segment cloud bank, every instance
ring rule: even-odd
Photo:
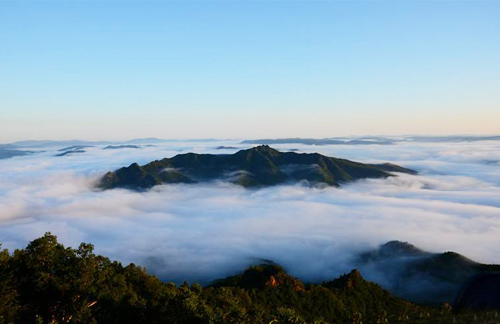
[[[418,176],[401,174],[394,178],[360,181],[337,188],[318,189],[300,185],[272,187],[258,190],[250,190],[224,183],[212,183],[200,185],[159,185],[147,193],[123,190],[95,191],[92,186],[102,174],[133,162],[144,163],[183,152],[218,153],[216,146],[249,147],[234,141],[215,142],[184,142],[169,143],[141,149],[104,150],[97,146],[80,155],[55,157],[56,147],[32,155],[0,160],[0,241],[6,249],[20,248],[49,230],[63,243],[75,247],[81,242],[90,242],[96,246],[96,252],[126,263],[132,262],[142,265],[162,279],[179,283],[185,281],[207,283],[217,278],[232,274],[264,259],[270,259],[284,266],[290,273],[307,281],[329,280],[351,269],[356,254],[391,240],[407,241],[432,252],[455,251],[481,262],[500,263],[500,166],[500,142],[452,143],[405,143],[388,146],[337,145],[333,146],[275,145],[277,149],[321,153],[326,155],[373,163],[390,162],[418,170]]]

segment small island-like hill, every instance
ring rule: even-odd
[[[238,151],[234,154],[198,154],[194,153],[180,154],[173,157],[154,161],[142,166],[135,163],[104,175],[99,184],[101,189],[124,188],[139,190],[147,189],[160,184],[187,183],[194,183],[218,180],[225,181],[246,187],[259,187],[306,181],[313,185],[324,185],[338,187],[343,183],[360,179],[375,178],[384,178],[395,175],[392,172],[397,172],[415,174],[415,171],[393,164],[365,164],[348,160],[330,157],[315,153],[280,152],[266,145]]]

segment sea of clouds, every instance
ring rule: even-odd
[[[273,146],[281,150],[296,149],[300,152],[313,152],[370,163],[389,162],[417,170],[419,175],[402,174],[386,179],[356,181],[339,188],[311,188],[301,184],[271,187],[263,189],[247,189],[221,182],[191,185],[163,185],[146,192],[119,190],[98,191],[94,189],[95,182],[106,172],[136,162],[140,164],[186,152],[211,153],[235,153],[237,149],[216,150],[220,145],[246,149],[250,146],[229,141],[203,141],[169,142],[137,149],[103,150],[101,146],[87,148],[85,153],[56,157],[59,147],[42,148],[35,154],[0,160],[0,240],[2,247],[12,249],[25,247],[28,242],[50,231],[65,245],[76,247],[82,242],[94,243],[96,252],[127,264],[131,262],[144,266],[162,279],[179,283],[185,280],[205,284],[217,278],[231,275],[263,260],[271,260],[285,267],[290,273],[307,281],[319,281],[332,279],[356,266],[356,255],[391,240],[407,241],[425,250],[433,252],[455,251],[480,262],[500,264],[500,141],[441,143],[400,142],[394,145],[336,145],[314,146],[295,144]]]

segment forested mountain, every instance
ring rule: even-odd
[[[382,178],[391,176],[393,172],[415,173],[415,171],[391,164],[367,164],[315,154],[301,154],[293,152],[280,152],[266,145],[262,145],[230,155],[222,154],[217,155],[188,153],[151,162],[141,167],[136,163],[113,172],[109,172],[101,179],[100,188],[107,189],[118,187],[136,189],[147,189],[159,184],[174,183],[191,183],[215,180],[223,180],[246,187],[267,186],[300,181],[307,181],[314,185],[338,186],[342,183],[359,179],[372,178]]]
[[[455,313],[448,304],[434,308],[416,305],[393,296],[376,284],[365,281],[357,269],[334,280],[320,284],[305,284],[289,275],[278,265],[263,265],[250,268],[242,274],[216,281],[213,285],[204,288],[196,284],[177,285],[162,282],[154,276],[148,274],[145,269],[133,264],[124,266],[105,257],[93,254],[93,245],[82,243],[77,249],[67,248],[57,242],[56,237],[48,233],[42,237],[33,241],[24,249],[15,251],[11,254],[6,250],[0,251],[0,323],[50,323],[54,324],[65,323],[126,323],[140,324],[169,323],[177,324],[232,323],[250,324],[309,323],[367,324],[377,323],[489,323],[498,318],[495,312],[465,312]]]

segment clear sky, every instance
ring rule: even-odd
[[[136,137],[191,138],[320,137],[367,134],[500,134],[500,1],[207,1],[4,1],[0,3],[0,142],[28,139],[127,139]]]

